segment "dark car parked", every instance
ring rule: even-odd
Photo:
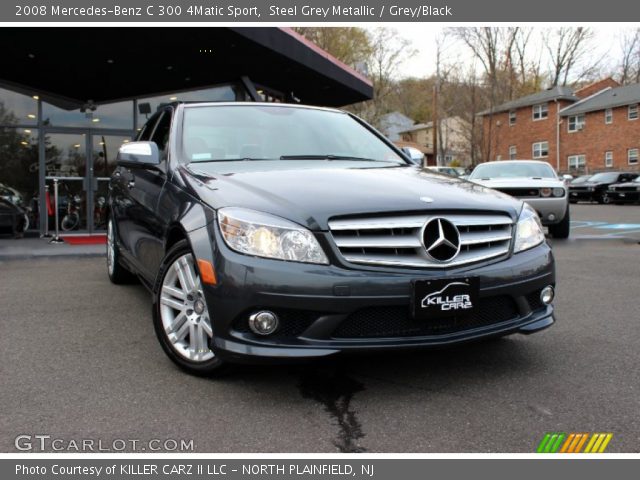
[[[638,177],[638,173],[624,172],[604,172],[593,175],[585,182],[577,184],[571,183],[569,186],[569,198],[571,203],[576,203],[579,201],[595,201],[601,204],[606,204],[610,203],[611,199],[608,194],[608,190],[610,185],[618,183],[627,183]]]
[[[523,202],[478,185],[422,169],[410,163],[396,147],[357,117],[342,111],[296,105],[249,103],[171,104],[152,116],[135,141],[121,147],[110,185],[107,254],[108,275],[115,284],[127,281],[133,272],[152,291],[154,327],[163,350],[179,366],[194,373],[209,373],[230,362],[253,362],[324,357],[341,353],[442,346],[490,336],[536,332],[554,323],[552,302],[555,282],[554,260],[536,213]]]
[[[0,197],[0,234],[10,234],[16,237],[22,236],[29,226],[29,218],[27,210],[3,197]]]
[[[640,202],[640,176],[630,182],[618,183],[610,185],[607,194],[612,202],[619,204]]]

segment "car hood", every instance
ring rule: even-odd
[[[570,189],[572,187],[597,187],[606,185],[610,185],[610,183],[604,182],[586,182],[582,183],[573,185],[570,185]]]
[[[279,166],[274,169],[248,170],[229,173],[219,173],[219,168],[210,163],[179,168],[178,172],[187,190],[215,209],[227,206],[249,208],[286,218],[313,230],[328,230],[328,219],[338,216],[399,212],[464,210],[468,211],[505,212],[515,221],[523,203],[496,191],[468,182],[415,167],[363,168],[336,168],[324,165],[303,168],[297,167]]]
[[[609,188],[614,187],[618,188],[619,187],[634,186],[640,188],[640,182],[621,182],[619,183],[609,184]]]
[[[491,179],[487,180],[481,179],[474,179],[473,182],[486,187],[498,189],[505,188],[548,188],[565,187],[563,180],[549,179],[515,178],[510,178],[506,179],[502,178],[503,179]]]

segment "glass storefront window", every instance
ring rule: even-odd
[[[36,129],[11,128],[2,127],[0,131],[0,200],[6,207],[8,203],[23,210],[28,220],[27,228],[34,229],[39,228],[38,221],[38,133]]]
[[[0,125],[37,125],[37,105],[38,99],[37,95],[29,96],[6,89],[0,88]]]
[[[206,89],[176,93],[138,99],[138,122],[137,129],[140,129],[146,122],[157,110],[159,106],[176,101],[202,101],[219,102],[248,101],[248,95],[245,89],[241,85],[229,84]]]
[[[131,129],[133,125],[133,102],[130,101],[114,103],[95,106],[95,110],[87,109],[84,112],[79,109],[69,111],[44,102],[43,105],[43,124],[47,126],[81,127],[92,128],[102,128]]]

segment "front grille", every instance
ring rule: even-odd
[[[616,187],[615,189],[611,189],[614,191],[619,192],[637,192],[640,187],[632,186],[620,186],[622,187]]]
[[[328,223],[334,240],[342,256],[350,263],[389,266],[403,266],[419,268],[446,268],[480,261],[500,256],[508,253],[512,236],[512,219],[505,215],[471,215],[459,214],[382,216],[364,218],[334,219]],[[460,234],[461,249],[457,256],[450,261],[439,262],[431,258],[426,252],[421,237],[424,225],[432,218],[442,217],[456,225]]]
[[[338,327],[333,333],[332,338],[369,338],[426,336],[453,333],[469,329],[487,326],[517,318],[519,314],[514,300],[509,296],[498,296],[480,299],[477,307],[473,313],[463,316],[429,320],[416,320],[411,317],[409,307],[398,306],[372,307],[363,308],[349,315]]]
[[[577,186],[570,186],[569,190],[572,191],[581,192],[585,192],[589,191],[589,188],[591,187]]]
[[[539,189],[535,188],[500,188],[496,189],[506,194],[519,198],[530,198],[539,197],[540,193]]]
[[[249,312],[245,312],[236,319],[233,325],[233,329],[242,333],[252,333],[248,324],[248,319],[251,314],[259,310],[269,310],[278,316],[279,320],[279,328],[268,338],[294,337],[298,336],[304,332],[312,323],[323,314],[319,312],[306,310],[275,308],[256,308]]]

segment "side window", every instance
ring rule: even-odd
[[[170,110],[165,110],[163,113],[154,130],[150,140],[156,143],[160,151],[164,151],[167,145],[169,137],[171,122],[172,115]]]
[[[155,125],[160,116],[162,112],[153,115],[145,124],[141,130],[136,137],[134,141],[149,141]]]

